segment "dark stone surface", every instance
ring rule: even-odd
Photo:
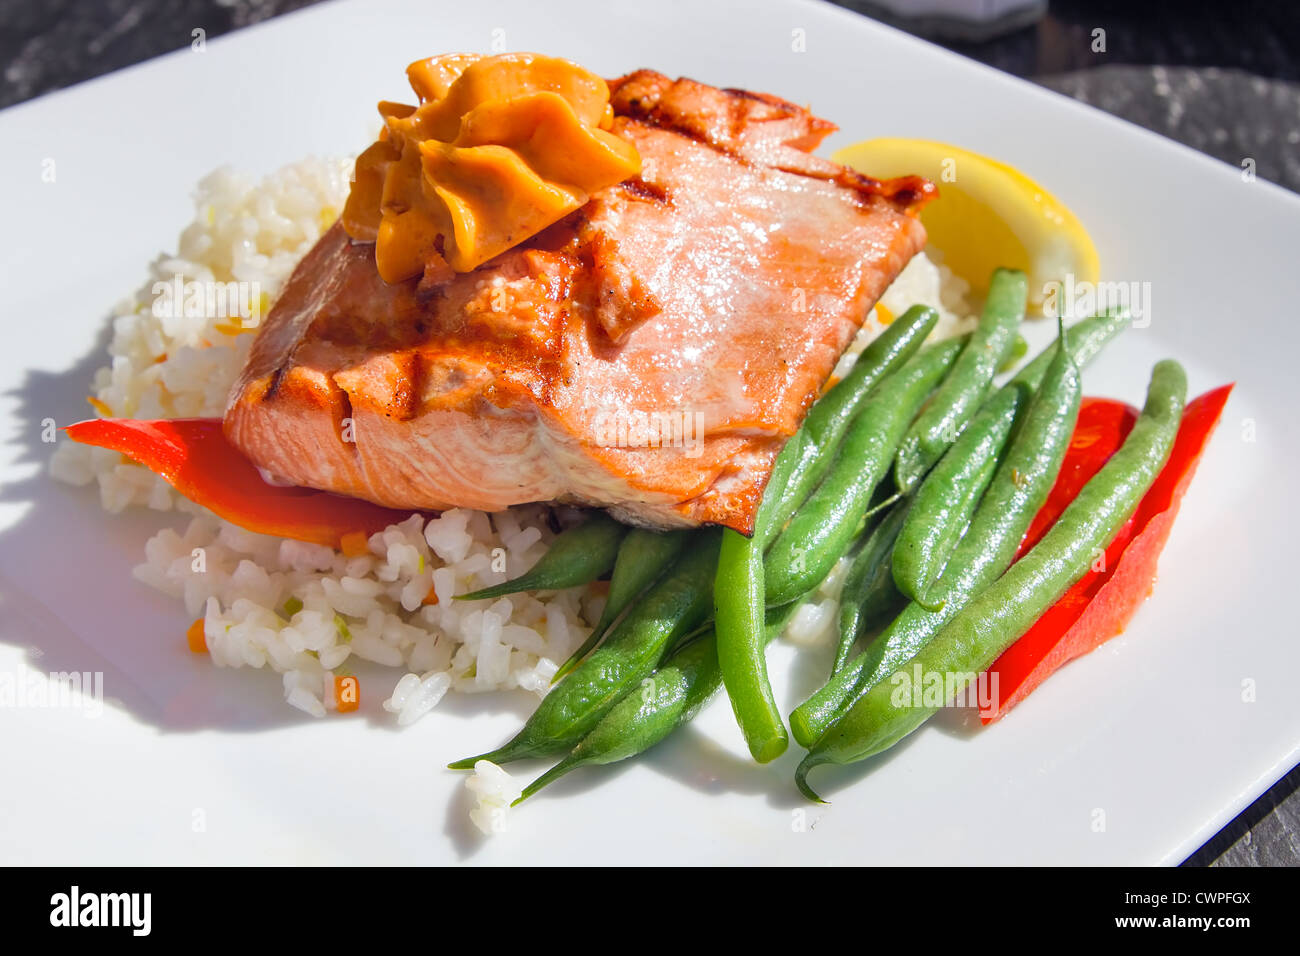
[[[1051,0],[1044,15],[1037,21],[980,42],[967,42],[959,37],[931,33],[929,37],[959,53],[1020,76],[1033,77],[1095,68],[1104,65],[1158,65],[1235,69],[1272,79],[1300,81],[1300,6],[1291,0]],[[850,8],[878,2],[897,4],[901,0],[834,0]]]
[[[1254,162],[1256,176],[1300,192],[1300,83],[1281,80],[1269,80],[1236,70],[1182,67],[1108,65],[1057,76],[1035,78],[1036,82],[1152,130],[1238,167],[1248,160]]]
[[[1054,0],[1040,21],[979,43],[935,36],[955,51],[1035,81],[1239,166],[1246,157],[1255,160],[1257,175],[1300,191],[1300,5],[1293,2],[1195,2],[1191,0],[1153,0],[1145,3]],[[190,45],[194,29],[203,29],[209,38],[313,3],[307,0],[0,0],[0,108]],[[1296,768],[1186,861],[1188,865],[1298,865],[1300,858],[1300,768]],[[860,8],[871,0],[839,0],[844,6]],[[1097,30],[1104,31],[1104,50],[1097,49]]]
[[[190,45],[193,29],[203,29],[207,38],[312,4],[314,0],[100,0],[0,0],[0,65],[5,83],[0,91],[0,108]]]
[[[1275,866],[1296,867],[1300,858],[1300,767],[1296,767],[1189,858],[1183,866]]]

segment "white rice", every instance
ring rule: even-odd
[[[183,498],[151,472],[110,451],[64,441],[57,448],[50,468],[56,477],[80,485],[97,484],[103,508],[113,513],[135,506],[189,513],[183,530],[165,529],[150,539],[135,578],[184,602],[189,617],[202,619],[207,650],[216,666],[270,668],[281,673],[287,703],[317,717],[336,707],[334,684],[357,658],[394,669],[395,682],[383,705],[405,727],[433,709],[450,690],[470,693],[516,688],[543,696],[559,664],[583,641],[603,608],[604,586],[515,595],[497,601],[453,602],[453,596],[516,576],[538,560],[553,537],[542,506],[524,506],[493,514],[456,509],[428,521],[417,514],[370,537],[366,554],[354,558],[321,546],[247,532]],[[221,169],[198,184],[195,221],[181,234],[178,253],[155,260],[144,286],[116,310],[108,365],[96,372],[91,391],[113,417],[221,416],[228,391],[244,363],[253,335],[232,333],[228,321],[213,317],[156,317],[152,309],[154,281],[258,282],[264,316],[292,269],[337,215],[347,193],[351,160],[304,160],[257,182]],[[974,321],[964,303],[965,285],[922,255],[913,259],[881,301],[896,316],[918,301],[940,309],[939,337],[964,332]],[[831,640],[845,561],[795,617],[786,634],[803,645]],[[469,781],[480,800],[474,819],[485,832],[498,828],[517,789],[508,774],[485,761]],[[838,370],[840,374],[881,327],[874,312]],[[177,643],[186,625],[178,620]]]
[[[522,786],[504,769],[489,761],[481,760],[474,765],[474,773],[466,779],[466,788],[476,796],[476,807],[469,812],[470,820],[486,835],[498,834],[506,830],[510,805],[522,794]]]

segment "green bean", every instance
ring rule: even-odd
[[[934,309],[914,305],[885,329],[860,355],[849,373],[814,404],[798,432],[786,444],[778,458],[767,486],[772,490],[768,518],[760,532],[760,544],[766,549],[820,481],[830,467],[841,438],[874,387],[890,373],[904,364],[918,349],[937,323],[938,315]]]
[[[806,782],[807,771],[820,763],[851,763],[885,750],[922,725],[939,707],[918,704],[908,687],[918,676],[938,675],[959,694],[1088,571],[1090,565],[1128,519],[1165,464],[1178,431],[1186,397],[1186,374],[1175,361],[1159,362],[1153,370],[1144,409],[1122,446],[1083,488],[1040,542],[948,622],[941,632],[913,658],[908,669],[895,671],[861,698],[817,743],[796,771],[796,783],[809,799],[819,799]]]
[[[790,725],[793,735],[804,747],[811,747],[844,710],[879,680],[918,652],[976,593],[997,578],[1010,564],[1028,526],[1050,492],[1071,437],[1081,397],[1078,370],[1061,338],[1039,391],[1027,405],[1023,419],[969,526],[933,589],[939,608],[932,611],[912,601],[869,647],[791,714]],[[1014,388],[1028,389],[1022,382]]]
[[[528,785],[515,803],[520,802],[555,780],[579,767],[610,764],[644,752],[690,721],[722,685],[714,635],[710,630],[677,650],[646,679],[617,703],[560,763]],[[767,611],[763,642],[767,644],[783,631],[797,605]]]
[[[909,502],[900,502],[891,509],[882,522],[871,531],[852,563],[841,592],[839,620],[839,641],[831,674],[837,673],[843,668],[855,643],[868,629],[876,624],[895,602],[897,594],[890,571],[890,555],[909,508]]]
[[[998,268],[993,274],[979,325],[933,400],[921,414],[900,444],[895,465],[895,481],[900,492],[910,491],[956,438],[983,401],[998,369],[1012,348],[1027,300],[1027,279],[1023,272]]]
[[[486,600],[528,590],[556,590],[588,583],[598,578],[613,566],[620,542],[628,528],[602,512],[594,512],[587,520],[560,533],[536,565],[523,575],[497,585],[456,596],[457,600]]]
[[[612,631],[608,638],[560,684],[548,693],[522,729],[511,741],[493,752],[451,763],[451,769],[471,769],[476,761],[486,759],[495,763],[562,752],[577,743],[619,699],[653,671],[669,646],[704,622],[711,608],[713,576],[718,554],[718,533],[711,528],[701,533],[666,575],[657,582]]]
[[[827,476],[772,544],[766,566],[766,603],[778,607],[802,596],[819,584],[846,550],[868,511],[873,492],[889,466],[897,446],[922,403],[947,372],[962,349],[961,341],[950,340],[927,347],[875,389],[851,424]]]
[[[770,762],[784,752],[788,745],[788,736],[770,686],[765,659],[764,613],[765,603],[763,552],[759,541],[746,537],[731,529],[724,529],[714,586],[714,608],[717,658],[733,711],[754,759],[760,763]]]
[[[894,547],[893,570],[898,589],[909,598],[927,606],[925,591],[942,570],[971,517],[994,472],[998,459],[1030,393],[1021,384],[1036,390],[1056,349],[1049,347],[1008,384],[987,400],[967,427],[923,481],[915,496],[915,503]],[[1077,323],[1065,332],[1065,344],[1076,364],[1081,367],[1093,358],[1104,344],[1127,325],[1127,316],[1098,316]]]
[[[679,554],[689,535],[684,531],[659,532],[640,528],[632,528],[621,541],[614,564],[607,600],[600,619],[590,635],[557,671],[551,680],[554,685],[575,668],[599,642],[608,629],[628,605],[665,572]]]

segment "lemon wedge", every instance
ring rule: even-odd
[[[917,139],[881,138],[858,143],[835,152],[833,159],[870,176],[881,179],[911,174],[923,175],[937,184],[940,195],[920,213],[929,238],[929,247],[941,251],[943,264],[971,284],[973,290],[982,295],[996,266],[1019,268],[1028,275],[1030,309],[1040,313],[1049,283],[1073,275],[1075,282],[1098,282],[1099,270],[1096,248],[1079,219],[1047,190],[1011,166],[982,155],[944,143]]]

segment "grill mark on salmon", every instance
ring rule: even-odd
[[[660,202],[668,205],[672,204],[670,195],[662,185],[647,183],[638,176],[620,183],[619,187],[631,197],[653,202]]]
[[[371,245],[351,242],[336,223],[303,259],[264,323],[227,407],[226,433],[255,463],[282,478],[396,507],[498,510],[525,501],[556,500],[606,507],[621,519],[661,528],[717,523],[748,533],[774,458],[816,397],[867,311],[925,240],[914,212],[935,190],[918,176],[878,182],[809,153],[835,126],[771,95],[723,90],[642,70],[610,83],[616,132],[632,141],[643,158],[643,175],[599,192],[580,210],[468,274],[427,275],[390,286],[377,277]],[[632,448],[607,421],[641,414],[680,425],[677,445]],[[352,418],[356,442],[342,441],[343,419]]]

